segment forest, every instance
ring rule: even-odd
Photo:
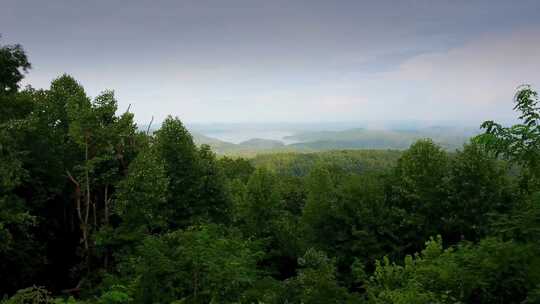
[[[429,139],[420,139],[403,151],[330,151],[309,154],[279,153],[248,158],[217,156],[208,145],[197,146],[181,120],[170,115],[154,133],[138,129],[130,109],[119,109],[113,90],[91,98],[76,78],[65,74],[54,79],[47,90],[20,85],[31,64],[21,45],[0,45],[0,304],[42,303],[268,303],[540,303],[540,106],[537,93],[529,86],[518,87],[513,104],[519,123],[508,127],[489,120],[481,125],[484,132],[450,153]]]

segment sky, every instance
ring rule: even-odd
[[[378,120],[460,121],[473,124],[488,119],[510,121],[514,117],[512,99],[517,87],[524,83],[540,90],[540,1],[536,0],[403,0],[399,1],[323,0],[177,0],[173,1],[111,0],[80,1],[76,0],[0,0],[0,44],[21,43],[26,50],[33,67],[24,82],[38,88],[48,88],[51,81],[65,72],[72,75],[83,85],[91,97],[106,89],[113,89],[119,101],[119,111],[125,111],[130,104],[138,122],[147,123],[154,117],[158,122],[170,114],[190,123],[225,122],[326,122]]]

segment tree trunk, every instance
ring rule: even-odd
[[[108,225],[109,223],[109,206],[108,189],[108,185],[105,186],[104,195],[104,221],[105,225]]]
[[[97,198],[93,201],[92,202],[93,215],[93,219],[94,229],[98,230],[97,229],[97,215],[96,204]]]
[[[82,215],[81,208],[81,190],[80,183],[71,175],[69,171],[66,172],[70,180],[74,183],[75,187],[75,199],[77,216],[79,220],[81,230],[82,234],[81,243],[84,243],[86,240],[86,230]]]
[[[104,217],[103,221],[106,226],[110,225],[109,224],[109,199],[110,201],[108,194],[108,185],[105,185],[104,194]],[[104,261],[104,267],[107,271],[108,268],[109,260],[109,248],[107,247],[105,248]]]
[[[88,222],[90,210],[90,183],[89,178],[88,157],[88,140],[86,137],[85,142],[85,179],[86,183],[85,208],[85,216],[84,220],[85,232],[84,230],[85,236],[85,249],[87,252],[89,248],[88,243],[87,234],[88,226]]]

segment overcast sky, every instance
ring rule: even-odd
[[[0,31],[3,43],[22,43],[34,65],[25,82],[39,88],[47,88],[52,80],[63,73],[71,74],[83,84],[89,95],[94,96],[104,89],[115,89],[122,110],[130,104],[138,122],[147,123],[153,114],[158,122],[170,113],[188,122],[293,122],[391,120],[455,120],[473,122],[489,119],[509,120],[512,116],[512,97],[518,84],[529,83],[540,90],[540,0],[505,1],[487,0],[442,1],[278,0],[210,0],[142,1],[136,0],[48,1],[0,0]]]

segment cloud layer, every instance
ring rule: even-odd
[[[246,122],[396,120],[446,120],[478,122],[487,119],[512,119],[512,97],[518,84],[528,83],[540,88],[540,20],[537,13],[540,5],[536,0],[514,2],[501,0],[445,1],[412,0],[408,1],[367,1],[345,0],[337,2],[318,0],[233,0],[227,1],[163,0],[156,3],[141,0],[111,1],[100,0],[77,3],[70,1],[5,0],[0,11],[0,27],[3,31],[3,42],[21,42],[28,51],[34,67],[26,81],[37,87],[47,87],[51,80],[63,73],[73,74],[94,96],[104,89],[115,89],[123,109],[131,104],[139,122],[148,122],[153,115],[158,121],[170,113],[190,122]]]

